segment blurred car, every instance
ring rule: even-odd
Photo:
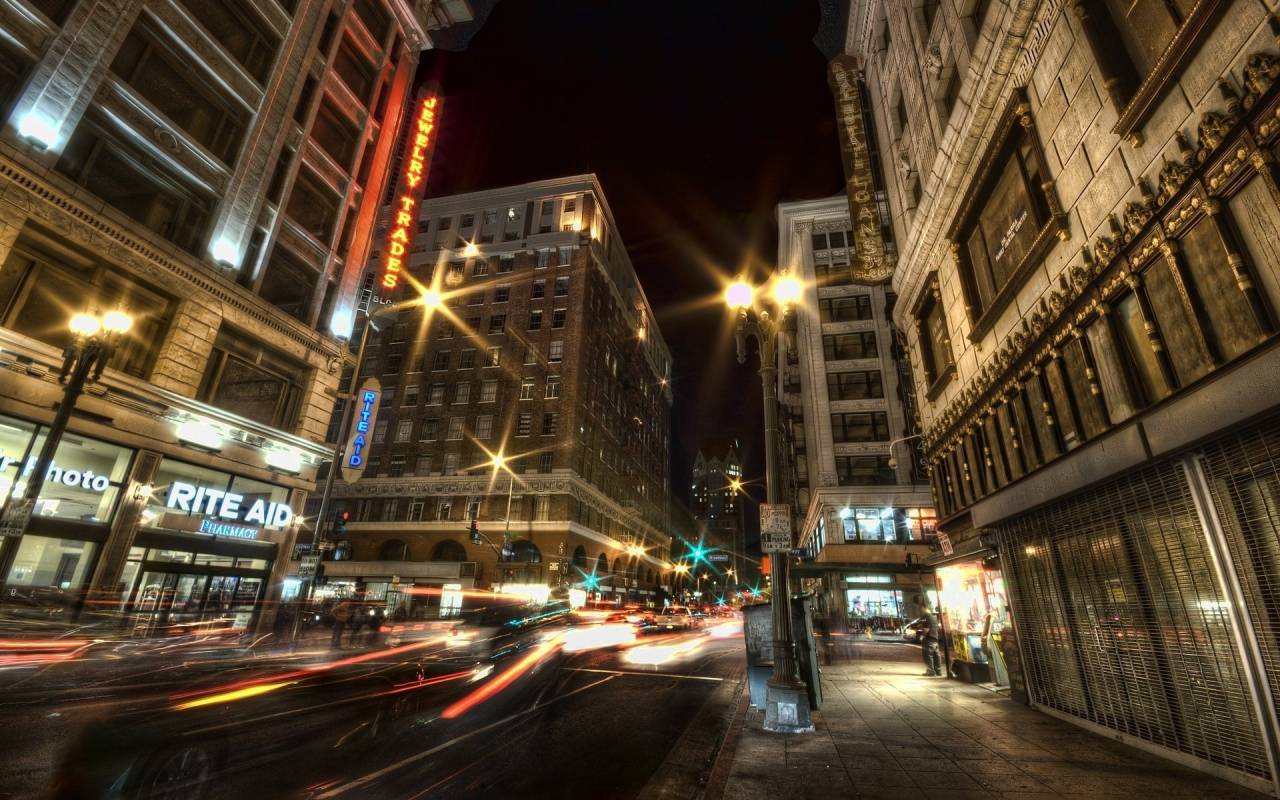
[[[704,628],[706,625],[710,615],[701,611],[695,611],[692,615],[694,623],[694,627],[699,628]]]
[[[451,659],[481,662],[501,659],[540,643],[569,621],[569,609],[562,604],[552,604],[539,608],[521,601],[507,601],[501,598],[483,600],[483,605],[463,608],[459,620],[448,632],[445,648]]]
[[[664,631],[679,630],[691,630],[706,624],[698,619],[689,608],[681,606],[670,606],[663,609],[655,616],[653,628]]]

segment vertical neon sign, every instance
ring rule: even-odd
[[[416,210],[425,186],[443,102],[433,86],[421,91],[422,96],[415,115],[410,121],[402,172],[388,227],[389,233],[383,265],[382,286],[386,289],[396,288],[410,248],[416,220]]]
[[[379,410],[381,398],[381,385],[375,378],[367,378],[355,394],[355,410],[342,464],[344,480],[350,483],[358,479],[366,465],[366,453],[371,437],[371,432]]]

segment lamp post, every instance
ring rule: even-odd
[[[737,315],[735,331],[739,363],[745,363],[747,339],[753,336],[758,340],[764,411],[767,501],[770,505],[778,504],[782,498],[779,453],[776,376],[779,337],[790,348],[790,334],[794,329],[794,306],[801,296],[800,282],[781,272],[772,278],[772,302],[756,304],[756,290],[740,276],[726,291],[726,302]],[[773,672],[766,689],[765,730],[788,733],[806,733],[814,731],[806,689],[798,674],[790,608],[788,554],[776,552],[771,560],[773,636]]]
[[[361,376],[363,362],[371,332],[406,308],[419,305],[429,310],[438,307],[442,301],[440,295],[433,290],[426,290],[415,300],[383,305],[371,313],[366,310],[366,329],[361,337],[354,368],[345,392],[339,396],[344,400],[343,411],[330,462],[330,467],[321,497],[321,503],[315,519],[313,539],[316,552],[324,553],[322,547],[327,538],[329,527],[328,513],[336,477],[345,453],[348,430],[354,413],[358,382]],[[314,579],[308,579],[299,595],[298,612],[295,616],[293,635],[294,640],[299,635],[301,617],[310,602],[315,585]]]
[[[898,461],[895,455],[893,449],[896,444],[915,439],[923,438],[921,433],[899,438],[891,441],[888,448],[890,455],[888,462],[889,468],[896,469],[898,465]]]
[[[100,379],[106,364],[115,353],[119,338],[132,327],[133,318],[122,311],[116,310],[99,317],[89,313],[75,315],[68,324],[75,339],[63,349],[63,361],[58,382],[64,383],[63,396],[39,454],[28,478],[21,499],[14,498],[11,491],[5,502],[4,520],[21,519],[21,532],[9,539],[0,557],[0,591],[5,587],[19,548],[56,453],[78,401],[88,383]],[[26,473],[25,464],[19,464],[16,479]]]

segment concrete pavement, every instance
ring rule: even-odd
[[[923,678],[918,647],[875,644],[845,651],[852,659],[823,667],[824,707],[813,713],[815,735],[783,736],[762,731],[763,714],[741,702],[709,781],[704,800],[799,800],[803,798],[881,798],[899,800],[986,798],[1094,798],[1106,796],[1260,798],[1264,795],[1087,731],[1017,703],[988,689],[942,678]]]

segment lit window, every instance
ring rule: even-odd
[[[480,399],[480,403],[495,402],[498,385],[498,380],[485,380],[482,384]]]
[[[460,416],[450,418],[447,436],[448,440],[459,440],[463,438],[465,418]]]
[[[397,430],[395,438],[395,442],[409,442],[412,428],[412,420],[403,420],[398,422]]]
[[[501,348],[500,346],[487,348],[486,367],[496,367],[500,366]]]
[[[559,266],[567,266],[571,264],[572,247],[559,247]]]
[[[456,475],[458,468],[459,454],[455,453],[449,453],[445,455],[444,466],[442,471],[444,475]]]
[[[550,345],[549,363],[561,362],[563,359],[564,341],[552,341]]]
[[[469,398],[471,387],[470,382],[461,382],[455,385],[455,395],[454,404],[464,404],[469,402]]]
[[[567,276],[557,277],[555,284],[554,295],[556,297],[564,297],[569,295],[569,277]]]
[[[554,399],[560,397],[560,376],[548,376],[546,380],[546,388],[545,397],[548,399]]]
[[[536,379],[532,377],[527,377],[522,379],[520,398],[522,400],[529,400],[534,398],[535,383]]]
[[[493,419],[493,415],[481,415],[476,418],[475,433],[475,439],[487,439],[491,437]]]
[[[542,436],[552,436],[556,435],[557,417],[557,412],[544,412],[542,424]]]

